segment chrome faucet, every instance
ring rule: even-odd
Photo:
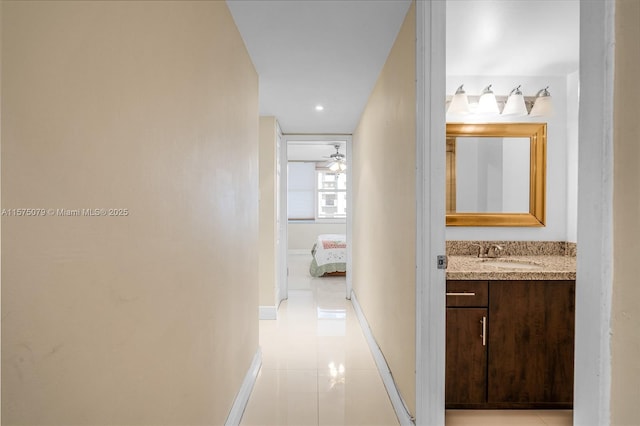
[[[474,247],[478,247],[478,253],[477,258],[496,258],[500,257],[503,250],[502,246],[495,244],[493,244],[486,248],[481,244],[470,244]]]
[[[503,247],[499,245],[495,244],[493,244],[488,248],[487,252],[486,257],[492,258],[496,258],[500,257],[503,250]]]
[[[482,244],[474,244],[476,243],[469,245],[473,247],[478,247],[478,252],[477,257],[480,258],[486,257],[486,253],[485,249]]]

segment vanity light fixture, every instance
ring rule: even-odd
[[[548,90],[549,86],[537,92],[534,105],[530,112],[530,116],[550,116],[553,111],[553,106],[551,100],[551,96]]]
[[[325,108],[321,105],[316,105],[315,108],[316,111],[323,111],[324,109]]]
[[[521,85],[519,85],[511,91],[509,95],[505,106],[502,112],[502,115],[507,116],[523,116],[527,115],[527,110],[524,97],[520,89]]]
[[[515,116],[527,116],[535,117],[552,115],[553,111],[551,96],[548,90],[549,86],[539,90],[535,96],[524,96],[520,89],[521,84],[511,90],[508,96],[496,96],[492,90],[490,85],[484,88],[481,95],[473,95],[467,96],[461,84],[456,91],[455,95],[447,100],[448,105],[446,113],[452,115],[477,114],[483,116],[492,115]]]
[[[483,90],[479,100],[478,107],[478,113],[485,114],[499,114],[499,110],[496,98],[491,88],[492,85],[490,84]]]
[[[460,85],[456,91],[451,101],[447,110],[447,114],[467,114],[470,112],[468,99],[466,93],[463,88],[463,85]]]

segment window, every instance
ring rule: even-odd
[[[316,170],[316,162],[288,162],[288,195],[287,208],[289,220],[319,220],[346,219],[346,174],[333,172],[327,169]]]
[[[337,173],[329,171],[319,170],[317,173],[317,204],[316,219],[342,219],[346,218],[346,173]]]

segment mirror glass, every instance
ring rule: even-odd
[[[455,141],[456,197],[455,212],[498,212],[527,213],[529,208],[530,143],[529,138],[501,138],[457,137]]]
[[[447,226],[544,226],[545,211],[546,159],[546,123],[512,123],[466,124],[449,123],[447,127],[447,186],[446,190]]]

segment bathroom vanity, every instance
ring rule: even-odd
[[[471,256],[450,256],[447,269],[446,324],[446,389],[445,400],[447,408],[572,408],[573,398],[574,323],[575,301],[575,257],[553,254],[532,256],[506,256],[494,259]]]
[[[573,408],[576,243],[557,241],[463,241],[447,241],[445,408],[500,409]],[[519,238],[517,227],[546,227],[546,177],[547,123],[447,123],[446,132],[446,227],[504,227],[515,228],[507,234]]]

